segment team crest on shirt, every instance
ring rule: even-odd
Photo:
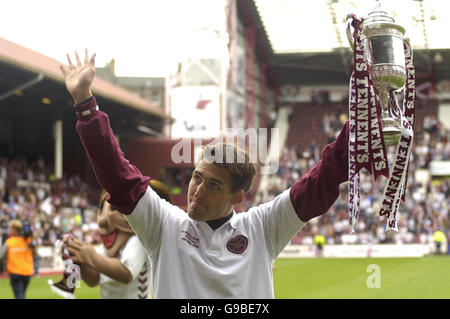
[[[247,237],[243,236],[242,234],[231,239],[227,242],[227,249],[231,252],[237,254],[241,254],[245,251],[248,246],[248,241]]]

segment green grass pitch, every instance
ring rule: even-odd
[[[318,259],[278,259],[275,264],[274,279],[275,298],[290,299],[333,299],[337,298],[348,299],[432,299],[450,298],[450,256],[437,256],[435,257],[413,258],[352,258],[340,259],[336,258]],[[367,283],[368,277],[375,274],[373,271],[368,272],[368,265],[378,265],[380,288],[369,288]]]
[[[376,299],[393,298],[406,299],[413,298],[426,299],[430,298],[441,299],[450,299],[450,256],[437,256],[435,257],[413,258],[370,258],[336,259],[329,258],[317,259],[278,259],[275,264],[274,277],[274,283],[275,297],[283,299],[326,299],[341,298],[346,299],[361,298]],[[54,282],[59,280],[61,276],[32,278],[27,293],[27,298],[34,299],[60,299],[50,289],[46,281],[51,278]],[[76,295],[78,299],[98,299],[100,295],[99,287],[91,288],[82,282],[81,287],[76,289]],[[379,270],[380,288],[369,288],[367,284],[368,277],[375,274],[367,271],[368,265],[376,265]],[[9,284],[9,279],[0,279],[0,299],[13,298],[12,290]]]
[[[47,282],[50,278],[55,282],[59,281],[62,277],[62,274],[57,276],[47,276],[35,277],[31,278],[29,285],[26,292],[26,298],[29,299],[63,299],[51,291],[50,287]],[[91,288],[89,287],[82,281],[80,284],[80,288],[75,288],[75,294],[77,299],[100,299],[100,291],[99,286]],[[0,299],[10,299],[14,298],[13,292],[8,279],[0,279]]]

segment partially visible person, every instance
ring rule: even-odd
[[[79,266],[81,277],[88,286],[92,287],[100,285],[101,299],[151,299],[151,265],[146,251],[122,214],[112,208],[106,200],[108,194],[104,191],[101,195],[99,206],[100,206],[97,220],[103,244],[97,250],[92,246],[75,238],[66,239],[64,243],[69,254],[66,258]],[[52,290],[65,298],[74,298],[75,285],[68,285],[67,281],[70,276],[66,275],[61,281],[52,285]],[[160,197],[171,203],[171,197],[169,189],[159,181],[151,180],[150,185]]]
[[[4,243],[5,243],[9,236],[9,224],[10,220],[9,218],[9,214],[2,213],[1,208],[0,206],[0,251],[3,244]],[[0,258],[0,274],[7,271],[6,270],[6,266],[5,259]]]
[[[12,220],[9,225],[9,232],[10,236],[0,250],[0,259],[3,259],[6,255],[7,263],[7,270],[9,274],[11,287],[12,287],[14,295],[16,299],[26,299],[26,290],[29,284],[31,276],[33,275],[33,242],[31,237],[26,237],[22,235],[23,225],[20,220]]]
[[[31,223],[27,220],[23,220],[22,223],[22,235],[26,240],[31,239],[30,246],[32,248],[33,260],[33,275],[37,277],[39,277],[39,261],[40,259],[37,248],[37,240],[32,230]]]
[[[323,250],[326,242],[325,237],[319,234],[314,237],[314,246],[315,244],[316,252],[315,250],[316,257],[323,257]]]
[[[446,237],[444,233],[442,231],[438,230],[433,234],[433,238],[435,245],[436,251],[434,252],[438,255],[442,254],[442,247],[445,241]]]

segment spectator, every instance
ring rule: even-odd
[[[21,221],[17,220],[12,220],[9,225],[10,236],[0,250],[0,259],[3,259],[6,255],[7,263],[7,269],[9,273],[10,283],[16,299],[25,299],[27,289],[30,279],[33,274],[33,256],[32,237],[27,237],[22,235],[23,225]]]
[[[438,255],[442,254],[441,249],[445,241],[445,235],[442,231],[438,230],[433,234],[433,238],[436,248],[436,254]]]

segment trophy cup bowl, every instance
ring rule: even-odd
[[[364,45],[364,55],[368,62],[369,71],[373,81],[376,95],[381,107],[381,120],[385,146],[397,145],[401,132],[401,118],[402,110],[395,96],[395,91],[403,88],[406,82],[406,75],[404,45],[405,41],[409,46],[408,40],[404,38],[405,29],[399,25],[395,23],[394,19],[385,12],[377,8],[365,17],[361,24],[361,40]],[[347,21],[347,36],[353,50],[354,48],[353,39],[351,29],[351,21]]]

